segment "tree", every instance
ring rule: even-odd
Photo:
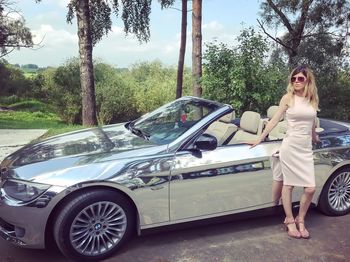
[[[290,67],[294,67],[298,61],[297,57],[300,44],[309,37],[321,36],[326,34],[331,36],[343,45],[344,45],[349,34],[348,27],[350,20],[350,5],[349,1],[343,0],[296,0],[292,1],[278,0],[268,0],[261,3],[262,15],[263,21],[258,21],[263,31],[273,40],[283,47],[288,54]],[[281,38],[272,36],[264,27],[265,22],[272,26],[281,26],[287,29],[287,33]]]
[[[15,95],[19,97],[23,97],[30,96],[31,92],[31,83],[30,79],[25,78],[23,72],[17,67],[11,66],[5,59],[0,59],[0,96],[6,96]]]
[[[176,98],[180,98],[182,95],[183,76],[186,46],[187,30],[187,0],[182,0],[182,6],[181,13],[182,11],[181,19],[181,34],[180,47],[178,64],[177,77]]]
[[[96,106],[95,91],[93,69],[92,51],[93,47],[93,39],[95,43],[102,37],[104,31],[111,27],[110,21],[100,21],[98,14],[96,21],[90,13],[95,11],[92,5],[90,11],[89,0],[74,0],[69,3],[69,12],[67,17],[67,21],[72,21],[74,11],[76,12],[78,29],[80,64],[80,79],[82,95],[82,119],[83,125],[88,126],[97,125]],[[111,11],[107,5],[103,2],[101,2],[101,13],[103,13],[109,17]],[[100,3],[96,2],[94,3],[98,4]]]
[[[176,91],[176,98],[180,98],[182,96],[183,86],[184,63],[185,59],[186,44],[187,38],[187,0],[181,0],[182,5],[181,12],[181,29],[180,46],[178,64],[177,74]],[[161,1],[162,8],[167,8],[171,6],[175,3],[175,0],[174,0],[163,1],[165,0]]]
[[[83,125],[90,126],[97,124],[96,111],[96,104],[92,57],[93,47],[106,34],[111,30],[112,21],[111,20],[111,13],[112,8],[117,16],[121,5],[122,9],[122,18],[124,25],[124,30],[126,34],[131,33],[135,35],[140,42],[146,41],[150,38],[149,22],[149,18],[151,10],[151,0],[134,0],[130,1],[106,0],[70,0],[68,7],[67,22],[71,23],[76,14],[77,20],[79,43],[80,67],[80,71],[82,94],[82,113]],[[160,0],[161,3],[165,5],[169,2],[173,2],[173,0]],[[39,2],[42,0],[35,0]]]
[[[93,70],[92,54],[93,46],[106,34],[111,30],[111,9],[107,0],[71,0],[68,6],[69,10],[67,17],[67,22],[72,22],[75,13],[77,16],[79,43],[80,65],[80,70],[82,93],[82,106],[83,124],[88,126],[97,124],[96,111],[95,92]],[[122,1],[122,19],[124,23],[124,29],[125,33],[132,33],[136,35],[140,42],[148,40],[150,36],[149,25],[149,17],[151,10],[151,0],[136,0],[134,1]],[[118,14],[120,2],[117,0],[112,0],[112,6],[116,14]]]
[[[193,87],[193,96],[201,97],[202,93],[202,88],[200,83],[202,75],[202,27],[201,29],[202,21],[202,0],[193,0],[192,3],[192,65]]]
[[[19,49],[22,47],[28,48],[33,46],[32,35],[28,27],[25,26],[25,21],[21,15],[20,18],[14,18],[15,16],[12,14],[16,14],[16,17],[20,15],[18,11],[13,7],[14,2],[7,0],[0,0],[0,58],[10,53],[15,49]]]
[[[235,111],[239,114],[247,110],[257,111],[263,113],[270,106],[277,103],[284,91],[286,85],[285,80],[287,72],[283,64],[276,59],[274,64],[268,64],[267,55],[269,50],[267,42],[261,35],[256,33],[252,28],[243,30],[238,38],[238,45],[230,48],[225,44],[216,42],[208,44],[207,49],[204,55],[204,72],[203,76],[204,96],[211,99],[230,104],[234,107]]]

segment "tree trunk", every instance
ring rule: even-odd
[[[193,0],[192,3],[192,49],[192,66],[193,88],[193,95],[199,97],[202,95],[202,90],[200,82],[202,75],[202,32],[201,28],[202,18],[202,0]]]
[[[88,0],[78,0],[77,3],[76,10],[78,30],[79,45],[80,65],[80,74],[82,94],[82,121],[84,126],[92,126],[97,125],[96,111],[95,92],[93,69],[92,52],[93,47],[92,43],[92,39],[90,19],[90,14],[89,9]]]
[[[182,12],[181,33],[181,37],[180,48],[178,64],[177,77],[177,79],[176,98],[180,98],[182,96],[183,80],[184,63],[185,57],[186,46],[187,28],[187,0],[182,0]]]

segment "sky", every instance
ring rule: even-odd
[[[181,11],[174,9],[161,9],[158,1],[153,0],[150,22],[151,37],[147,43],[139,43],[135,36],[131,35],[126,36],[123,30],[123,22],[112,14],[113,20],[112,31],[94,46],[93,58],[117,67],[129,67],[136,63],[157,60],[168,66],[177,65],[180,42],[181,22]],[[67,5],[70,0],[43,0],[39,3],[35,3],[35,0],[15,0],[15,5],[25,19],[26,26],[30,28],[34,37],[34,43],[40,44],[32,49],[21,48],[4,57],[11,64],[36,64],[40,67],[63,65],[69,58],[78,57],[78,43],[76,18],[71,25],[66,23]],[[203,47],[205,51],[205,43],[209,43],[215,40],[233,46],[236,38],[242,29],[251,26],[258,30],[257,21],[259,15],[261,0],[203,0],[202,13],[202,27]],[[191,13],[189,11],[187,29],[187,42],[185,62],[186,66],[191,66]],[[181,0],[176,0],[175,8],[181,9]],[[189,2],[188,9],[192,8],[192,2]]]

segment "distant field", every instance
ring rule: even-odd
[[[37,72],[24,72],[24,76],[27,78],[33,78],[37,76]]]

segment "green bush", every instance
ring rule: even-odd
[[[0,106],[8,106],[12,104],[14,104],[18,102],[23,101],[23,98],[21,98],[16,95],[12,95],[10,96],[0,96]]]
[[[118,122],[122,122],[134,119],[139,115],[136,108],[136,102],[134,97],[134,93],[131,85],[126,82],[121,76],[119,72],[114,68],[108,65],[100,63],[95,66],[96,94],[96,102],[97,106],[98,120],[100,124],[106,124]]]
[[[285,91],[286,84],[286,80],[288,73],[283,63],[273,63],[269,64],[267,59],[268,47],[266,40],[252,29],[244,29],[238,39],[238,46],[234,47],[230,47],[225,44],[215,42],[209,44],[206,52],[204,55],[204,70],[202,82],[204,91],[202,96],[225,103],[231,104],[239,115],[246,110],[253,110],[261,113],[265,113],[268,107],[274,104],[278,104],[280,98]]]
[[[42,72],[40,75],[42,85],[40,89],[40,93],[45,100],[52,105],[56,112],[65,123],[72,124],[81,124],[81,93],[80,80],[79,63],[78,59],[69,59],[65,65],[61,66],[56,69],[50,68]]]
[[[11,65],[5,60],[0,60],[0,96],[10,96],[15,95],[19,97],[31,97],[31,90],[32,86],[31,84],[31,80],[26,78],[21,70]]]
[[[140,63],[133,65],[129,72],[125,77],[128,83],[132,83],[134,87],[136,106],[137,104],[137,111],[143,114],[153,110],[162,105],[175,99],[176,93],[176,81],[177,71],[176,67],[166,67],[158,61],[155,61],[150,63],[146,62]],[[183,91],[183,95],[189,95],[191,92],[191,72],[186,68],[184,72]]]
[[[42,102],[35,100],[23,100],[9,105],[9,109],[10,108],[13,110],[19,111],[38,112],[36,111],[45,112],[51,112],[53,111],[52,107]]]

